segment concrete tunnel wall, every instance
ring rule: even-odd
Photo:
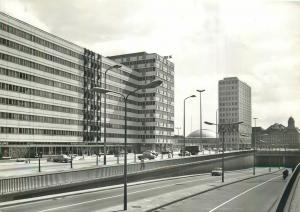
[[[221,165],[222,160],[221,157],[216,159],[207,160],[195,162],[188,164],[174,165],[172,166],[137,172],[128,175],[128,182],[134,182],[144,180],[148,180],[161,178],[178,176],[192,174],[197,174],[210,172],[214,168],[223,166]],[[77,183],[59,186],[30,191],[23,192],[16,194],[6,195],[1,197],[1,200],[4,201],[27,198],[46,195],[67,192],[85,189],[115,185],[123,183],[123,175],[120,176],[110,177],[103,179],[94,180],[86,182]],[[253,153],[248,153],[246,154],[226,157],[224,161],[225,171],[249,168],[253,166]],[[147,166],[147,163],[144,164]]]

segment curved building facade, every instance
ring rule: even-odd
[[[103,95],[92,93],[91,89],[96,86],[103,87],[104,72],[113,65],[122,64],[121,69],[111,69],[107,74],[107,89],[126,94],[155,79],[160,79],[164,82],[158,88],[143,90],[132,96],[128,102],[128,140],[130,151],[140,151],[141,147],[147,148],[147,143],[152,148],[161,148],[172,143],[174,128],[174,64],[167,59],[156,54],[138,53],[135,57],[145,58],[145,63],[138,63],[144,68],[129,68],[130,64],[110,59],[90,50],[58,37],[5,14],[0,12],[0,143],[2,147],[10,150],[22,146],[29,146],[42,147],[46,154],[52,154],[58,146],[61,152],[66,151],[72,146],[82,146],[90,147],[97,144],[103,144],[103,129],[104,125],[103,118]],[[111,146],[122,146],[124,141],[124,103],[122,97],[107,93],[107,144]]]

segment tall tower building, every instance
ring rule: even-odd
[[[251,146],[251,131],[252,133],[251,122],[251,87],[244,82],[240,81],[237,77],[229,77],[219,81],[218,87],[218,91],[219,119],[219,125],[227,123],[240,122],[244,122],[237,127],[233,130],[226,132],[225,137],[225,147],[232,149],[239,149]]]
[[[128,67],[141,74],[142,78],[142,84],[146,84],[155,79],[159,79],[164,82],[162,85],[154,89],[142,90],[141,96],[143,99],[143,118],[142,125],[143,133],[141,145],[140,144],[141,150],[149,148],[160,150],[164,150],[170,146],[172,142],[172,138],[174,134],[174,64],[167,59],[170,57],[164,57],[154,53],[139,52],[135,53],[107,57]]]

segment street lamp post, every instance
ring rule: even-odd
[[[220,145],[218,135],[218,109],[216,109],[216,135],[217,149],[217,150],[219,154]]]
[[[184,141],[183,144],[184,142],[184,147],[182,151],[183,151],[183,156],[185,156],[185,144],[186,146],[185,141],[185,102],[187,99],[197,97],[195,95],[191,95],[191,96],[185,98],[184,101],[184,107],[183,122],[183,132],[184,136],[183,134],[184,138],[183,137]]]
[[[256,136],[254,132],[254,137],[253,141],[254,139],[253,148],[253,175],[255,175],[255,170],[256,166],[255,168],[256,164]],[[254,120],[255,126],[254,124],[256,130],[256,120],[259,118],[253,118]]]
[[[104,93],[104,142],[103,140],[104,148],[104,153],[103,157],[104,155],[103,162],[105,166],[106,164],[106,136],[107,138],[106,133],[106,116],[107,118],[106,109],[107,108],[106,101],[106,93]],[[107,85],[106,81],[107,77],[107,72],[112,69],[117,69],[121,68],[121,65],[113,65],[106,69],[105,73],[104,74],[104,89],[107,89]],[[97,159],[98,161],[98,158]]]
[[[226,129],[227,131],[230,127],[238,125],[244,123],[242,122],[235,122],[231,123],[219,124],[220,130],[219,128],[219,133],[221,129],[222,135],[222,182],[224,182],[224,157],[225,141],[225,135]],[[208,122],[205,121],[204,123],[208,125],[217,125],[216,123]]]
[[[202,90],[197,90],[195,91],[199,92],[200,96],[200,144],[202,141],[202,108],[201,95],[203,91],[204,93],[205,89]]]
[[[38,154],[39,161],[38,162],[38,169],[40,173],[41,171],[41,166],[40,161],[42,153],[40,151]]]
[[[119,95],[123,97],[125,110],[124,123],[125,121],[124,132],[124,197],[123,202],[124,206],[124,210],[127,210],[127,105],[128,97],[137,92],[138,90],[150,88],[155,88],[161,85],[163,81],[159,80],[155,80],[132,91],[125,95],[121,93],[105,89],[97,87],[94,87],[92,90],[96,92],[105,94],[108,93],[114,93]]]

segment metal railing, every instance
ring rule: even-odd
[[[289,206],[290,202],[288,201],[291,199],[292,191],[294,190],[294,186],[297,184],[295,182],[298,177],[300,169],[300,163],[299,163],[294,170],[282,193],[277,206],[276,212],[281,212],[288,211]]]
[[[53,173],[43,173],[20,176],[21,177],[10,177],[0,179],[0,194],[2,195],[33,190],[65,185],[107,178],[111,177],[122,176],[123,174],[124,168],[122,164],[118,165],[115,165],[99,167],[83,168],[75,170],[69,171],[61,171]],[[191,163],[201,161],[213,159],[220,158],[222,154],[217,154],[215,155],[193,156],[181,158],[175,158],[157,161],[153,161],[145,162],[145,166],[141,171],[141,163],[132,163],[127,165],[127,170],[128,174],[138,173],[142,171],[156,169],[166,167]],[[225,153],[226,157],[233,156],[244,155],[252,151],[244,151],[242,152],[233,152]]]

